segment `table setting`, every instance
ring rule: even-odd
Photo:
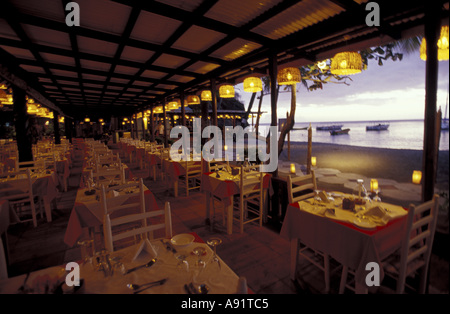
[[[141,244],[134,245],[115,252],[82,250],[82,258],[77,263],[79,264],[80,286],[68,287],[65,283],[65,277],[68,273],[63,265],[36,271],[28,275],[23,275],[0,281],[0,293],[27,293],[36,294],[45,293],[70,294],[74,293],[95,294],[229,294],[236,293],[238,287],[239,277],[220,258],[216,253],[216,248],[221,242],[220,238],[208,239],[207,244],[195,233],[177,234],[170,239],[155,239],[150,241],[154,254],[143,251],[135,256]]]

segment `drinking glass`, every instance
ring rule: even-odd
[[[379,189],[378,189],[376,190],[375,191],[376,194],[373,198],[373,202],[378,203],[376,202],[381,202],[381,198],[379,196]]]
[[[222,243],[222,239],[221,239],[217,237],[214,237],[207,240],[207,244],[213,248],[214,254],[211,260],[211,263],[215,263],[217,262],[218,267],[219,265],[219,270],[221,267],[220,262],[218,257],[216,253],[216,247]]]
[[[78,241],[78,244],[81,248],[81,257],[84,265],[89,263],[92,264],[93,260],[93,253],[94,255],[93,248],[93,240],[91,239],[86,240]]]

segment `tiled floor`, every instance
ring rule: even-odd
[[[174,234],[189,232],[195,232],[205,240],[212,236],[220,236],[224,242],[217,248],[218,255],[240,276],[246,276],[249,287],[256,293],[279,294],[300,294],[323,293],[324,286],[321,272],[301,261],[299,278],[295,283],[289,279],[290,249],[288,241],[280,237],[278,231],[268,226],[246,225],[244,234],[239,234],[235,224],[233,235],[228,235],[220,220],[214,221],[213,228],[204,223],[205,203],[205,198],[203,194],[197,192],[187,197],[181,192],[179,197],[175,198],[159,181],[154,182],[146,179],[145,184],[156,196],[158,204],[162,207],[167,200],[171,203]],[[56,202],[56,208],[53,212],[53,221],[47,224],[42,218],[37,228],[24,225],[19,225],[9,228],[8,240],[11,263],[9,270],[10,276],[21,274],[30,271],[56,265],[60,265],[78,259],[80,253],[78,248],[68,248],[63,241],[66,226],[73,205],[80,176],[81,164],[75,162],[69,181],[70,189],[65,193],[61,193]],[[433,254],[430,275],[430,293],[448,293],[448,278],[449,270],[447,237],[444,242],[443,238],[437,237],[436,242],[440,246],[435,249],[440,254]],[[339,270],[332,274],[332,293],[337,293],[340,276]]]

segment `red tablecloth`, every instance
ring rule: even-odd
[[[291,241],[298,239],[303,243],[314,249],[327,253],[338,262],[356,271],[356,276],[357,284],[365,286],[365,276],[369,273],[365,269],[368,262],[376,262],[380,267],[381,272],[380,277],[384,276],[381,261],[396,251],[401,245],[406,225],[406,216],[401,217],[391,221],[384,226],[379,226],[372,230],[367,230],[359,228],[349,223],[333,220],[329,218],[316,215],[300,209],[298,203],[293,203],[288,206],[281,231],[281,236]]]

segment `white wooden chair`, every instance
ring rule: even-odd
[[[10,208],[12,209],[12,213],[17,221],[21,223],[31,221],[33,222],[34,227],[37,227],[37,218],[35,200],[32,189],[31,170],[28,168],[21,171],[8,173],[10,179],[6,183],[5,187],[0,189],[0,197],[9,201]]]
[[[166,238],[172,238],[172,225],[170,203],[166,201],[164,209],[155,211],[143,212],[136,214],[123,215],[117,218],[112,218],[110,213],[106,214],[104,224],[105,246],[109,252],[113,252],[115,248],[115,243],[129,239],[128,245],[133,245],[146,239],[150,240],[154,238],[154,232],[158,230],[164,230]],[[155,224],[150,224],[148,220],[150,219],[154,220],[160,218],[161,221]],[[127,228],[131,223],[136,228],[129,229]],[[121,231],[114,232],[113,228],[117,228]]]
[[[96,170],[93,174],[94,180],[95,180],[97,184],[105,183],[105,182],[113,180],[119,180],[122,185],[125,181],[125,170],[122,164],[121,163],[118,165],[105,168],[106,167],[100,167],[100,164],[96,163]]]
[[[202,162],[183,161],[185,170],[186,168],[186,173],[178,178],[182,186],[184,186],[186,192],[186,196],[189,196],[189,191],[194,190],[201,190],[201,179],[203,171]]]
[[[306,175],[295,177],[288,176],[287,181],[288,194],[289,204],[294,203],[309,198],[314,197],[317,186],[314,170],[311,170],[311,173]],[[330,287],[330,270],[329,255],[320,251],[309,247],[299,239],[296,246],[291,248],[291,254],[298,254],[307,260],[315,266],[324,272],[325,292],[329,293]],[[291,265],[291,267],[296,267],[296,265]]]
[[[436,228],[439,204],[439,197],[436,193],[431,200],[417,206],[410,204],[408,212],[406,232],[403,239],[401,248],[382,262],[382,266],[387,276],[396,279],[396,294],[403,294],[405,291],[405,286],[421,294],[426,292],[428,270]],[[347,279],[348,273],[354,275],[354,272],[344,267],[342,273],[339,293],[344,293],[346,287],[355,292],[355,288],[348,283]],[[408,277],[413,278],[418,275],[420,276],[419,288],[413,287],[407,283]]]
[[[314,170],[311,170],[311,173],[306,175],[293,177],[289,175],[287,178],[288,198],[290,204],[309,198],[314,197],[315,193],[314,191],[317,190],[317,186],[316,181]]]
[[[261,165],[255,165],[246,167],[240,166],[240,185],[239,204],[238,208],[239,212],[237,218],[232,218],[239,222],[240,233],[243,233],[244,229],[244,225],[255,221],[259,221],[259,226],[262,226],[264,203],[264,190],[263,181],[264,173],[261,172]],[[254,217],[249,218],[249,213],[253,214]],[[249,204],[253,204],[254,206],[249,206]]]

